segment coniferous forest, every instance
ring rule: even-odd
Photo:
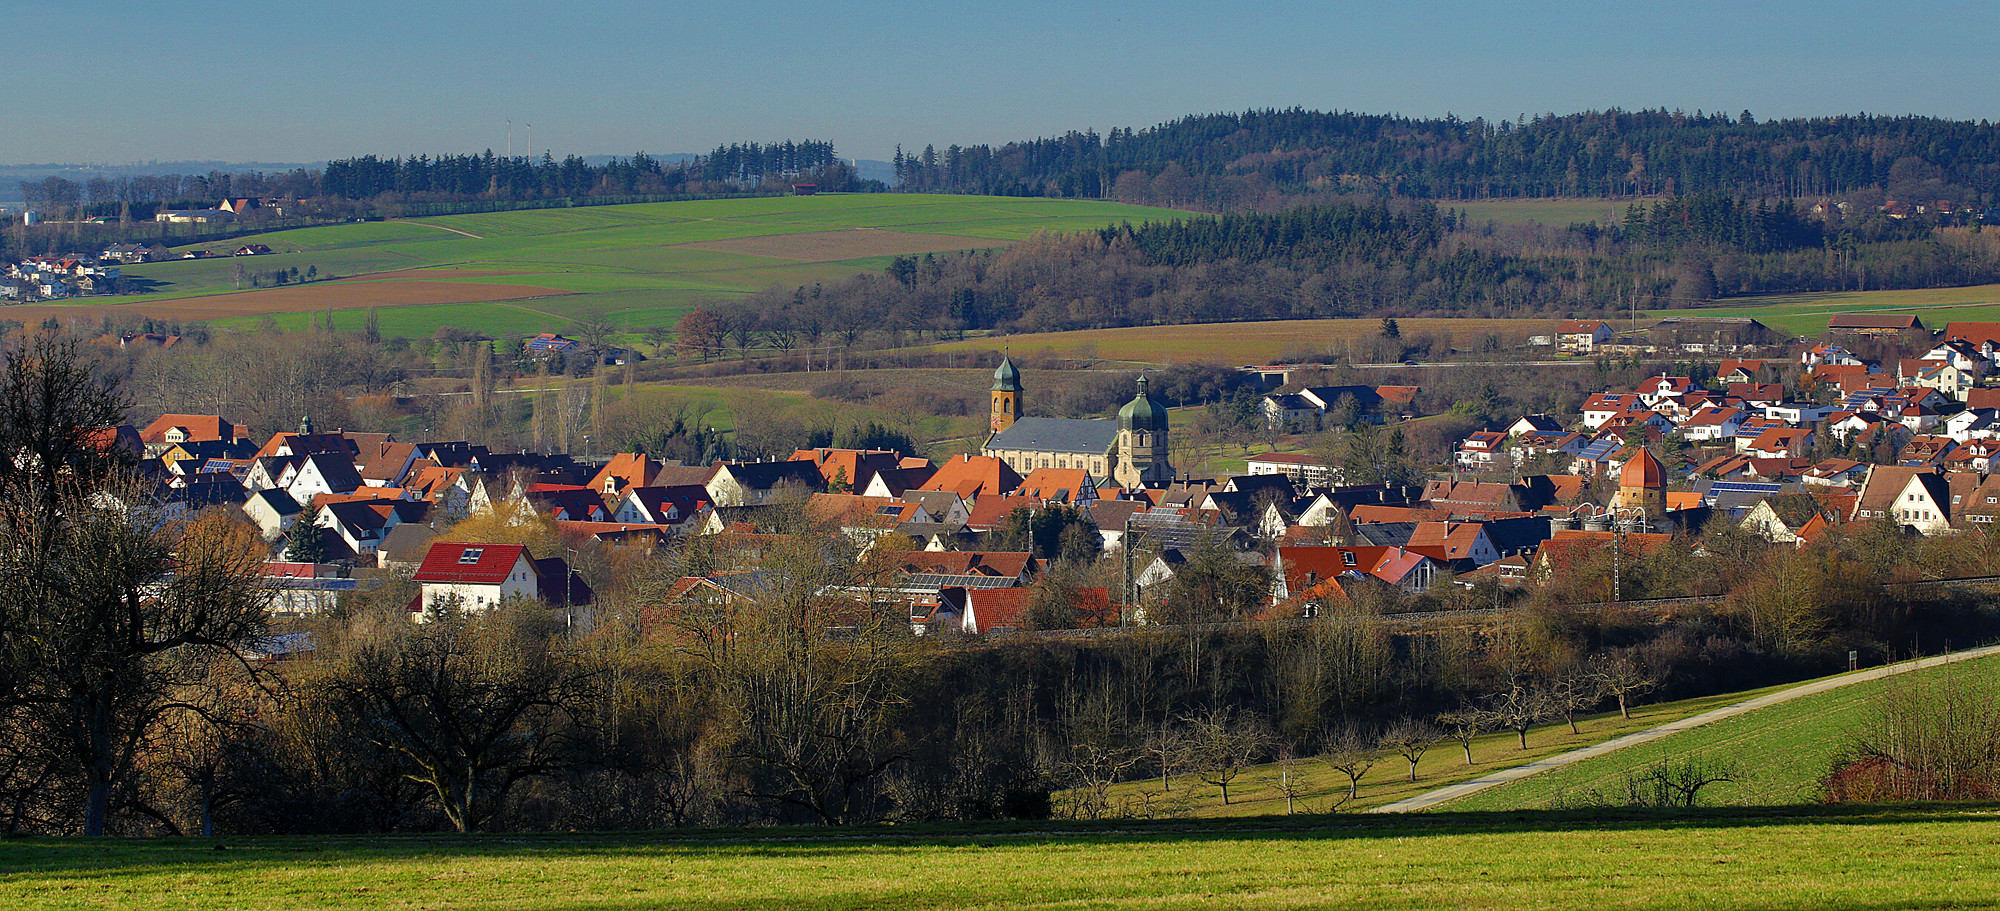
[[[1933,118],[1860,115],[1758,121],[1753,115],[1652,110],[1544,114],[1494,122],[1450,116],[1426,119],[1292,108],[1189,116],[1142,130],[1087,131],[991,146],[973,145],[896,152],[897,176],[907,190],[1121,199],[1142,194],[1217,211],[1276,203],[1266,198],[1321,192],[1378,192],[1438,200],[1507,197],[1608,197],[1698,193],[1799,198],[1874,190],[1923,194],[1908,201],[1991,202],[2000,190],[2000,125]]]

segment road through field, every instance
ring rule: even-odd
[[[1814,681],[1619,737],[1587,747],[1552,756],[1371,809],[1375,813],[1403,813],[1423,810],[1497,786],[1628,747],[1652,741],[1679,732],[1769,706],[1851,685],[1930,667],[2000,654],[2000,644],[1903,662]]]

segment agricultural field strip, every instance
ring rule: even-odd
[[[553,833],[530,835],[105,840],[25,838],[0,863],[0,898],[13,907],[342,908],[419,907],[543,908],[662,907],[689,908],[1149,908],[1195,906],[1255,908],[1843,907],[1996,907],[1991,854],[2000,833],[1989,811],[1797,809],[1775,815],[1767,811],[1688,814],[1461,814],[1340,820],[1348,825],[1217,826],[1214,822],[1125,825],[1093,832],[1090,825],[908,827],[795,839],[786,831],[744,841],[713,831],[664,840],[652,834]]]
[[[1403,813],[1424,810],[1501,785],[1628,747],[1657,740],[1676,733],[1773,705],[1835,689],[1899,674],[1992,655],[2000,655],[2000,645],[1991,645],[1821,679],[1616,738],[1594,745],[1552,756],[1371,809],[1371,813]]]

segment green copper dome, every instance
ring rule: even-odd
[[[1021,392],[1020,373],[1009,357],[1003,354],[1003,360],[994,373],[994,380],[993,391],[1000,392]]]
[[[1148,381],[1142,375],[1138,380],[1138,389],[1134,398],[1120,409],[1118,416],[1120,430],[1143,431],[1161,431],[1167,429],[1168,419],[1167,410],[1147,395]]]

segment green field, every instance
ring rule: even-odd
[[[561,329],[580,319],[633,328],[671,324],[699,302],[779,286],[831,280],[883,265],[892,255],[1007,245],[1042,231],[1071,232],[1187,214],[1170,210],[1083,201],[905,194],[831,195],[702,201],[503,212],[296,229],[203,246],[225,252],[242,243],[263,243],[275,251],[267,256],[166,262],[125,267],[126,275],[151,285],[150,293],[57,308],[79,312],[170,313],[185,319],[197,308],[218,325],[254,325],[269,313],[282,325],[305,324],[307,312],[334,308],[337,321],[360,322],[360,311],[379,309],[384,332],[424,336],[442,324],[506,334]],[[380,273],[423,268],[426,282],[527,286],[533,309],[550,315],[529,319],[520,309],[425,301],[425,290]],[[238,270],[317,269],[322,276],[370,276],[374,281],[238,290]]]
[[[1259,909],[1546,908],[2000,908],[2000,819],[1988,809],[1842,810],[1803,808],[1782,813],[1518,814],[1118,825],[996,824],[978,826],[684,833],[116,840],[16,839],[0,845],[0,897],[10,909],[291,909],[464,908],[493,909],[996,909],[1029,908],[1145,909],[1199,907]]]
[[[1824,332],[1832,315],[1853,312],[1914,312],[1927,328],[1941,329],[1951,321],[2000,321],[2000,284],[1953,288],[1854,292],[1832,292],[1735,298],[1717,302],[1715,306],[1694,309],[1641,311],[1641,325],[1659,318],[1673,316],[1703,317],[1750,316],[1781,332],[1796,336],[1817,336]],[[1618,319],[1614,324],[1623,327],[1627,321]]]
[[[1527,749],[1521,749],[1518,736],[1510,731],[1484,734],[1473,741],[1471,764],[1456,740],[1435,744],[1420,759],[1415,782],[1410,780],[1409,765],[1400,755],[1383,754],[1360,780],[1356,799],[1339,807],[1344,812],[1381,806],[1447,786],[1732,704],[1782,687],[1647,705],[1633,705],[1629,720],[1614,712],[1579,717],[1576,735],[1562,722],[1540,725],[1529,732]],[[1285,776],[1279,763],[1246,769],[1231,786],[1229,804],[1222,803],[1219,788],[1187,774],[1174,778],[1171,792],[1164,792],[1157,778],[1131,781],[1112,786],[1107,799],[1114,813],[1142,815],[1150,805],[1154,812],[1200,818],[1234,818],[1286,814],[1288,802],[1272,782]],[[1321,812],[1346,792],[1347,779],[1315,759],[1294,760],[1288,773],[1299,792],[1292,805],[1293,812]]]
[[[1886,688],[1919,677],[1959,674],[1987,682],[2000,677],[2000,657],[1991,657],[1854,685],[1774,705],[1487,790],[1445,805],[1452,810],[1503,810],[1547,807],[1560,796],[1567,800],[1586,799],[1593,793],[1622,794],[1625,775],[1663,761],[1703,756],[1733,763],[1741,769],[1741,780],[1719,783],[1701,791],[1704,803],[1727,806],[1770,806],[1810,803],[1818,799],[1820,781],[1875,715],[1874,700]]]

